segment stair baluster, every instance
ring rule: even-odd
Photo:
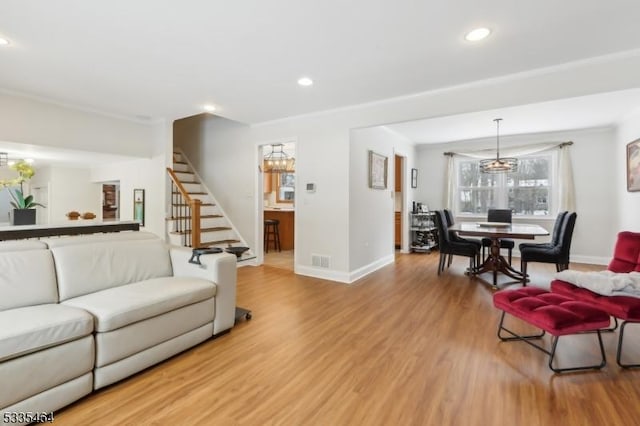
[[[196,248],[200,247],[200,240],[201,226],[200,222],[201,212],[201,200],[194,198],[192,199],[174,172],[171,168],[166,168],[171,180],[172,204],[172,219],[176,220],[176,231],[183,233],[183,245]]]

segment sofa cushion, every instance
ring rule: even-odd
[[[111,288],[154,278],[172,276],[172,271],[168,248],[162,240],[111,240],[99,242],[89,242],[85,244],[78,244],[50,247],[55,261],[59,292],[61,301]]]
[[[32,305],[55,303],[59,300],[56,284],[56,278],[53,260],[50,250],[38,249],[4,252],[0,256],[0,311]]]
[[[0,328],[0,362],[12,358],[79,338],[91,334],[93,330],[93,317],[87,312],[79,309],[58,304],[48,304],[18,308],[0,312],[0,324],[7,325]]]
[[[139,240],[159,240],[159,237],[153,233],[140,231],[124,231],[122,232],[115,232],[99,234],[91,234],[76,236],[65,236],[53,238],[44,238],[39,240],[49,248],[72,245],[85,244],[108,241]]]
[[[19,251],[31,250],[40,249],[46,249],[47,245],[43,242],[31,240],[16,240],[14,241],[4,241],[0,242],[0,252]]]
[[[176,277],[157,278],[108,289],[66,300],[62,304],[85,309],[95,317],[95,331],[100,332],[109,331],[189,305],[216,296],[216,287],[214,283],[203,279]]]
[[[84,375],[92,370],[94,366],[94,337],[90,335],[73,341],[38,351],[0,363],[0,408],[8,407],[35,395],[45,392],[57,386]],[[39,407],[38,411],[44,410]]]

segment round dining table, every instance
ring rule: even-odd
[[[520,271],[513,268],[500,253],[500,238],[524,239],[531,240],[537,237],[549,235],[549,231],[538,225],[532,224],[489,222],[460,222],[447,228],[461,236],[469,236],[486,237],[491,239],[491,245],[489,254],[482,264],[470,269],[468,273],[476,277],[486,272],[493,272],[492,288],[497,289],[497,277],[498,273],[502,273],[509,277],[522,282],[526,282],[526,276]]]

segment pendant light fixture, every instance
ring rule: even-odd
[[[264,156],[264,172],[293,172],[294,170],[295,159],[284,152],[284,144],[271,144],[271,152],[270,152]]]
[[[497,146],[495,159],[480,160],[480,169],[482,173],[509,173],[517,171],[518,160],[515,158],[500,158],[499,141],[499,131],[501,118],[497,118],[492,121],[496,122],[497,132],[497,138],[496,140]]]

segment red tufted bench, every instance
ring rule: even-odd
[[[552,292],[585,302],[605,311],[615,319],[615,326],[608,331],[613,331],[617,326],[617,317],[623,320],[620,330],[618,342],[616,359],[618,364],[624,368],[640,367],[640,364],[626,364],[621,362],[621,357],[625,328],[628,323],[640,323],[640,298],[625,296],[604,296],[561,280],[554,280],[551,284]],[[640,233],[624,231],[619,233],[614,252],[614,256],[608,266],[608,270],[619,273],[640,272]]]
[[[527,287],[514,290],[503,290],[495,293],[493,299],[495,307],[503,311],[498,328],[498,336],[502,341],[521,340],[546,353],[550,356],[549,367],[554,372],[562,372],[595,369],[600,369],[606,365],[606,358],[600,332],[600,329],[608,327],[610,322],[610,316],[602,310],[597,308],[590,304],[534,287]],[[596,331],[600,348],[602,359],[600,364],[565,368],[558,368],[553,366],[553,362],[559,337],[573,334]],[[524,336],[518,334],[504,327],[504,318],[507,313],[543,330],[541,334]],[[530,339],[541,338],[547,332],[553,335],[550,351],[539,345],[532,343]],[[502,331],[508,333],[511,337],[504,337]]]

